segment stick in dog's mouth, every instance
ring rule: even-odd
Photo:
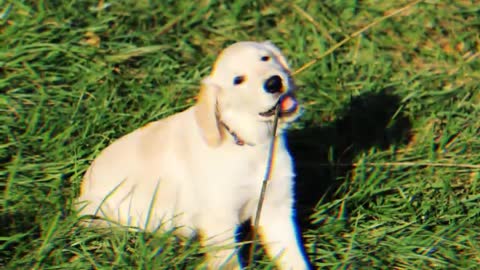
[[[263,117],[270,117],[274,115],[275,113],[276,108],[279,104],[280,108],[279,117],[284,117],[289,116],[293,114],[297,111],[298,107],[298,103],[296,99],[293,95],[292,93],[287,93],[280,97],[277,103],[270,109],[264,112],[260,112],[259,115]]]

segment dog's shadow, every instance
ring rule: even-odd
[[[387,89],[378,93],[370,93],[352,98],[350,102],[333,122],[317,125],[313,123],[306,123],[306,127],[300,130],[291,131],[287,136],[289,150],[295,161],[296,175],[296,184],[295,189],[297,221],[301,231],[305,232],[312,227],[311,218],[317,204],[334,199],[335,194],[353,168],[352,165],[356,156],[360,153],[374,147],[381,149],[386,149],[394,145],[407,143],[410,138],[411,122],[404,114],[398,112],[401,105],[400,97],[393,94],[391,89]],[[242,226],[243,235],[251,235],[249,226]],[[241,257],[248,256],[245,248]]]
[[[348,105],[334,122],[319,126],[313,126],[300,130],[290,132],[288,136],[289,149],[295,161],[296,174],[295,191],[298,222],[303,231],[309,228],[310,222],[310,217],[320,200],[332,200],[337,189],[348,176],[352,169],[352,165],[356,156],[360,153],[374,147],[378,149],[386,149],[395,145],[407,143],[410,138],[411,122],[399,109],[401,105],[400,97],[393,94],[390,88],[377,93],[370,93],[352,98]]]
[[[407,143],[410,139],[411,129],[411,123],[408,117],[400,112],[401,102],[400,97],[393,94],[388,89],[378,93],[371,93],[352,98],[350,103],[339,116],[336,121],[320,126],[311,125],[304,129],[291,132],[288,136],[289,148],[295,161],[296,173],[296,186],[295,190],[296,202],[297,222],[302,232],[316,228],[311,223],[311,216],[314,212],[317,204],[333,200],[337,196],[336,192],[343,183],[349,179],[349,174],[352,170],[354,161],[357,155],[374,147],[378,149],[387,149],[395,145]]]
[[[310,227],[310,217],[320,200],[327,201],[332,200],[337,190],[348,176],[352,169],[352,165],[356,156],[360,153],[374,147],[378,149],[386,149],[394,145],[407,143],[410,138],[411,123],[407,116],[401,113],[401,101],[399,96],[392,94],[392,89],[387,89],[378,93],[370,93],[352,98],[350,102],[334,122],[319,126],[307,124],[307,128],[290,132],[288,136],[289,149],[295,161],[296,175],[296,185],[295,192],[296,200],[297,220],[303,232]]]

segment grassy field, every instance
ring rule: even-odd
[[[182,110],[193,104],[199,81],[208,73],[217,53],[228,44],[240,40],[271,40],[283,50],[295,70],[310,62],[310,66],[295,74],[299,87],[298,95],[305,107],[305,114],[290,130],[290,148],[296,159],[298,212],[307,254],[316,268],[335,269],[479,269],[480,259],[480,2],[462,0],[426,1],[407,6],[407,1],[161,1],[133,0],[13,1],[0,0],[0,187],[2,191],[0,225],[0,269],[194,269],[202,263],[202,249],[195,240],[182,242],[168,234],[151,234],[122,231],[96,231],[80,227],[72,206],[82,175],[93,158],[114,139],[147,123]],[[271,269],[266,259],[260,259],[255,269]]]

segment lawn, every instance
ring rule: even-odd
[[[199,81],[207,75],[218,52],[227,45],[240,40],[271,40],[281,48],[293,67],[299,88],[297,94],[306,112],[289,130],[290,148],[296,160],[297,176],[297,211],[306,251],[316,268],[333,269],[478,269],[480,264],[480,35],[480,2],[463,0],[425,1],[334,1],[159,1],[136,0],[11,1],[0,0],[0,187],[2,191],[0,225],[0,269],[194,269],[202,264],[202,249],[196,240],[181,241],[168,233],[149,234],[117,230],[96,230],[80,227],[72,205],[78,193],[82,175],[93,158],[113,140],[147,123],[183,110],[194,103]],[[271,263],[260,256],[255,269],[272,269]]]

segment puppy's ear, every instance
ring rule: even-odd
[[[222,135],[219,122],[217,108],[217,99],[220,89],[215,83],[211,82],[211,79],[208,77],[202,81],[200,91],[198,95],[196,105],[194,109],[195,119],[199,127],[204,138],[209,146],[214,147],[218,146],[222,141]]]
[[[290,72],[290,68],[285,57],[281,52],[279,48],[274,45],[271,41],[266,41],[262,43],[262,44],[271,51],[272,51],[277,61],[281,64],[284,69]]]

